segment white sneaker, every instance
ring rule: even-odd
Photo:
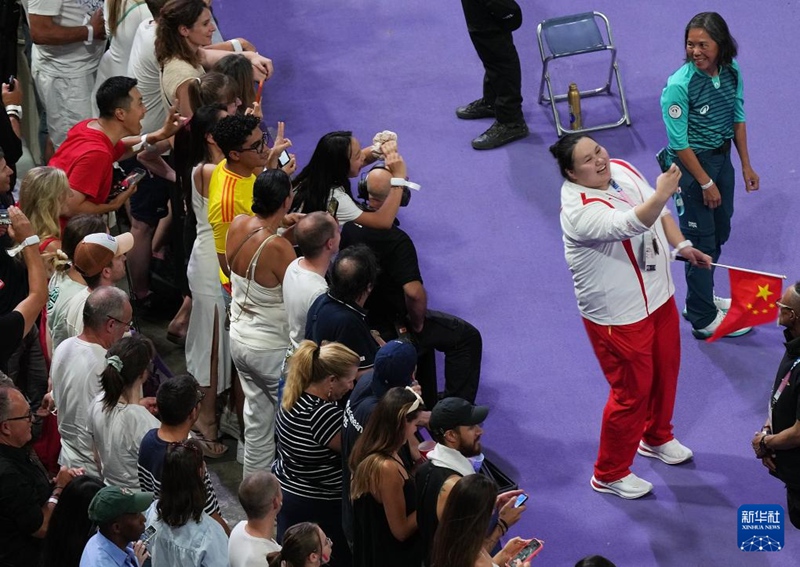
[[[693,453],[690,449],[683,445],[675,438],[664,444],[657,446],[650,446],[641,440],[637,452],[642,456],[659,459],[665,463],[671,465],[676,465],[692,459]]]
[[[732,303],[730,298],[724,298],[713,295],[713,302],[717,309],[726,313],[727,313],[730,308]],[[684,319],[689,320],[687,307],[684,307],[681,313]]]
[[[692,329],[693,336],[698,339],[706,339],[712,336],[724,318],[726,314],[724,311],[718,309],[715,319],[707,326],[701,329]],[[724,335],[727,337],[738,337],[748,333],[752,330],[752,327],[746,327]]]
[[[237,414],[225,406],[221,414],[219,424],[219,430],[220,434],[226,434],[235,439],[239,440],[241,436],[239,423]]]
[[[717,309],[722,311],[726,313],[730,308],[732,303],[731,298],[724,298],[713,295],[713,302]]]
[[[653,485],[632,473],[616,481],[607,483],[597,480],[593,475],[591,479],[591,487],[597,492],[613,494],[625,499],[636,499],[646,495],[652,490]]]

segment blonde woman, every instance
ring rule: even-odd
[[[284,497],[283,506],[277,517],[277,540],[281,541],[288,527],[300,522],[315,521],[333,541],[336,552],[331,558],[330,565],[336,567],[351,564],[351,555],[342,528],[342,479],[341,434],[343,411],[335,402],[343,397],[352,389],[358,369],[359,355],[340,343],[329,343],[321,347],[312,341],[305,340],[300,344],[289,361],[288,374],[276,426],[277,450],[273,471],[280,481]]]
[[[40,238],[39,251],[45,261],[49,279],[55,269],[56,252],[61,248],[61,231],[59,221],[62,209],[70,192],[70,187],[66,173],[58,168],[45,166],[32,168],[22,181],[19,198],[19,205],[23,212],[28,218],[34,231]]]

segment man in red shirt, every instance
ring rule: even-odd
[[[135,79],[124,77],[111,77],[100,86],[96,96],[100,117],[80,122],[69,130],[66,139],[49,162],[50,166],[61,168],[67,173],[71,189],[65,208],[66,219],[80,213],[95,214],[104,214],[118,209],[127,201],[136,189],[135,183],[109,201],[109,195],[112,185],[114,162],[130,157],[146,147],[150,150],[160,151],[156,143],[166,141],[181,127],[183,121],[175,109],[171,108],[164,125],[158,131],[140,136],[142,119],[146,110]]]

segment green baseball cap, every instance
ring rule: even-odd
[[[99,525],[105,524],[124,514],[135,513],[140,513],[146,510],[153,501],[154,497],[153,493],[148,492],[132,491],[128,489],[114,486],[105,486],[93,497],[88,509],[88,518]]]

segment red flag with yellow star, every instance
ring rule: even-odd
[[[730,268],[729,270],[731,294],[731,307],[715,332],[706,342],[712,342],[733,332],[747,327],[776,322],[778,311],[776,303],[782,295],[782,278],[773,275]]]

